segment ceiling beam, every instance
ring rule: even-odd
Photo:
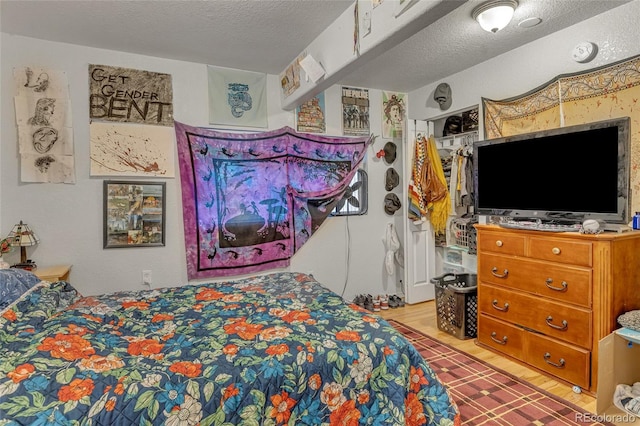
[[[360,34],[359,53],[354,50],[354,11],[356,2],[350,7],[317,37],[299,56],[310,55],[324,68],[325,76],[315,83],[306,77],[304,70],[300,70],[300,87],[286,98],[281,90],[281,105],[284,110],[292,110],[307,100],[320,93],[338,82],[368,61],[397,45],[463,4],[467,0],[404,0],[401,5],[400,0],[386,0],[372,9],[372,0],[358,0]],[[365,35],[364,17],[368,14],[371,24],[371,31]]]

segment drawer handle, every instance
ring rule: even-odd
[[[561,253],[561,249],[557,247],[553,247],[552,250],[551,250],[554,255],[559,255]]]
[[[550,362],[551,354],[547,352],[544,355],[545,362],[557,368],[564,368],[565,364],[565,360],[562,358],[560,358],[559,363],[555,363],[551,361]]]
[[[498,302],[495,298],[492,302],[492,306],[497,310],[504,312],[508,311],[509,307],[509,303],[505,303],[503,307],[498,306]]]
[[[568,322],[565,320],[562,321],[562,326],[559,326],[552,323],[553,322],[553,318],[552,316],[548,316],[546,319],[546,322],[548,326],[555,329],[564,331],[565,330],[568,328]]]
[[[497,267],[493,267],[491,271],[491,272],[495,277],[500,278],[506,278],[508,275],[508,269],[504,269],[503,274],[498,274],[497,271],[498,270]]]
[[[546,286],[550,289],[556,291],[566,291],[568,286],[567,282],[562,280],[561,287],[557,287],[550,285],[553,283],[553,279],[551,278],[547,278],[546,281]]]
[[[503,241],[499,240],[498,239],[495,243],[497,247],[502,247],[503,245]]]
[[[496,338],[497,333],[496,332],[492,332],[491,335],[491,339],[498,344],[502,345],[506,345],[507,341],[507,336],[503,336],[502,340],[500,340]]]

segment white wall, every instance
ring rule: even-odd
[[[20,219],[29,224],[41,239],[39,246],[28,248],[29,256],[41,266],[68,263],[72,264],[71,281],[83,294],[94,294],[127,289],[141,289],[141,270],[152,269],[153,287],[181,285],[187,282],[178,165],[176,160],[176,179],[166,179],[167,193],[166,247],[103,249],[103,178],[89,177],[88,63],[140,69],[172,74],[175,119],[190,125],[208,126],[207,78],[205,65],[123,53],[4,34],[0,36],[1,62],[0,146],[1,195],[0,210],[0,235],[6,235]],[[13,101],[12,69],[29,65],[67,72],[72,108],[75,145],[76,184],[20,184],[19,161]],[[387,142],[379,139],[369,152],[368,165],[370,189],[368,214],[362,217],[330,218],[293,259],[290,270],[310,272],[334,291],[342,293],[346,275],[347,221],[351,240],[349,279],[344,296],[350,300],[357,293],[396,293],[396,278],[387,276],[383,268],[384,247],[382,241],[386,223],[390,220],[398,220],[399,212],[392,219],[383,212],[384,176],[387,166],[373,155]],[[269,128],[274,129],[287,125],[294,127],[294,113],[280,109],[279,76],[270,75],[268,79],[268,96]],[[341,135],[340,88],[336,85],[325,92],[328,135]],[[371,130],[379,135],[381,126],[381,91],[371,90]],[[14,252],[4,256],[11,264],[18,260],[19,254]]]
[[[529,91],[549,81],[560,74],[580,72],[640,54],[640,32],[637,28],[640,11],[640,1],[636,0],[616,8],[595,17],[506,53],[490,60],[409,93],[409,110],[410,118],[419,120],[439,118],[474,105],[480,105],[482,97],[497,100],[513,97]],[[595,42],[600,48],[594,60],[584,65],[571,60],[571,52],[574,46],[581,41]],[[443,113],[433,99],[433,94],[436,87],[441,82],[449,83],[452,89],[452,105],[448,111]]]
[[[179,285],[186,283],[186,275],[179,179],[167,179],[167,231],[165,247],[102,250],[102,178],[89,178],[88,64],[102,64],[170,73],[173,78],[175,119],[189,124],[207,126],[207,82],[205,65],[163,59],[50,42],[0,33],[1,58],[0,145],[0,235],[5,235],[17,221],[22,220],[31,225],[41,239],[41,244],[29,250],[30,257],[42,266],[64,263],[73,263],[71,281],[86,295],[124,289],[141,289],[141,269],[152,269],[155,286]],[[452,112],[480,103],[481,97],[500,99],[517,95],[540,85],[560,74],[581,71],[640,54],[640,33],[635,29],[640,15],[640,0],[628,4],[469,69],[444,79],[453,89]],[[331,218],[292,260],[291,270],[310,272],[334,291],[342,293],[347,271],[346,267],[347,235],[351,237],[349,280],[344,294],[349,300],[357,293],[395,293],[400,269],[394,278],[386,275],[383,264],[384,248],[382,241],[387,223],[393,221],[401,238],[404,215],[399,212],[391,219],[383,210],[385,163],[374,156],[386,141],[379,138],[368,154],[369,190],[369,214],[363,217]],[[74,128],[77,184],[20,184],[13,97],[12,68],[27,65],[42,66],[66,72],[69,78]],[[444,116],[431,98],[437,82],[410,93],[408,97],[410,119],[430,119]],[[293,113],[280,109],[277,76],[269,76],[269,127],[294,126]],[[337,85],[325,92],[327,108],[327,135],[341,135],[340,91]],[[595,60],[587,64],[574,63],[570,57],[571,48],[583,40],[598,43],[599,53]],[[372,133],[380,134],[380,90],[370,90]],[[4,257],[10,262],[17,261],[16,252]],[[394,192],[400,195],[406,178]],[[394,165],[401,172],[399,160]]]

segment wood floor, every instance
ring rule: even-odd
[[[594,397],[584,393],[578,394],[574,392],[570,386],[556,381],[546,376],[476,345],[474,339],[461,340],[438,330],[436,321],[435,304],[434,300],[398,308],[380,311],[380,315],[386,319],[393,319],[408,325],[478,358],[496,367],[523,379],[534,385],[573,403],[591,413],[596,413],[596,401]]]

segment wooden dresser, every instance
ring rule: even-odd
[[[492,225],[476,225],[478,254],[478,344],[499,352],[593,394],[597,389],[598,341],[618,328],[617,317],[622,313],[640,308],[640,232],[610,233],[591,235],[568,232],[563,233],[507,229]]]

